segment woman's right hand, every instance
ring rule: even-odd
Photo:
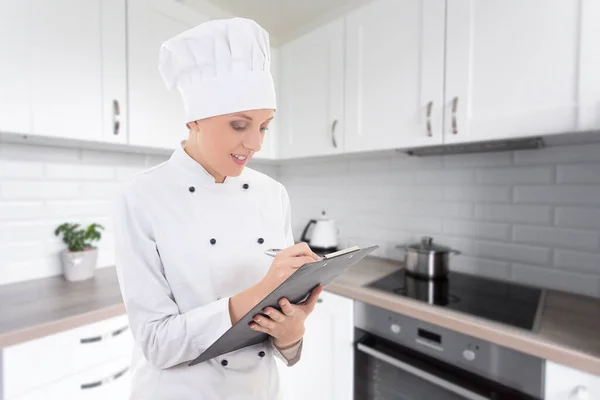
[[[268,272],[263,279],[263,283],[268,287],[272,289],[278,286],[284,281],[293,273],[304,264],[319,261],[321,258],[311,250],[307,243],[302,242],[281,250],[275,257]]]

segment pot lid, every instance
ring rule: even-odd
[[[408,245],[407,248],[423,252],[451,252],[452,250],[451,248],[446,246],[435,244],[433,242],[433,237],[423,236],[420,243],[416,243]]]

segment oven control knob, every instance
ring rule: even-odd
[[[393,333],[395,334],[399,334],[401,331],[401,327],[397,324],[392,324],[390,328]]]
[[[468,361],[473,361],[476,357],[476,355],[474,351],[467,349],[465,350],[464,350],[462,354],[463,358],[467,360]]]

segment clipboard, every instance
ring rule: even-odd
[[[247,313],[208,348],[195,359],[190,362],[189,367],[227,353],[264,342],[271,337],[266,333],[252,330],[249,325],[255,315],[262,314],[265,307],[271,307],[281,311],[278,301],[283,297],[287,298],[292,304],[297,304],[307,299],[311,291],[319,285],[325,286],[338,276],[360,261],[370,253],[377,249],[378,245],[362,248],[355,246],[325,255],[320,261],[305,264],[298,269]]]

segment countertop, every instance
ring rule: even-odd
[[[538,330],[533,332],[520,329],[406,298],[363,286],[402,267],[402,263],[374,257],[367,257],[327,286],[327,291],[377,306],[488,341],[600,376],[600,300],[547,289]],[[94,279],[81,282],[67,282],[60,276],[0,286],[0,349],[6,347],[125,313],[114,267],[99,268]]]

